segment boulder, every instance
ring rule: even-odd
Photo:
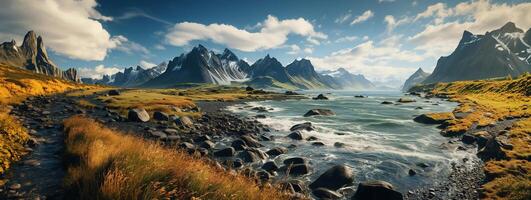
[[[155,120],[162,121],[168,121],[169,119],[169,115],[163,112],[157,111],[153,113],[153,117]]]
[[[248,135],[243,135],[245,136],[241,136],[241,139],[245,142],[247,146],[256,148],[264,146],[257,141],[257,140],[252,137]]]
[[[471,134],[474,136],[476,141],[478,145],[478,149],[482,149],[486,144],[488,140],[493,138],[493,136],[489,133],[486,131],[481,131],[477,132]]]
[[[256,172],[256,177],[260,180],[264,181],[268,181],[270,179],[271,175],[269,172],[265,171],[261,170],[263,171],[260,171]]]
[[[408,174],[409,176],[413,176],[416,175],[416,171],[412,170],[414,169],[409,169]]]
[[[276,156],[287,153],[288,149],[284,147],[275,147],[271,149],[266,152],[268,155],[273,157]]]
[[[339,189],[347,185],[351,184],[354,180],[354,176],[352,170],[348,167],[344,165],[340,164],[342,165],[338,165],[334,166],[326,171],[321,175],[313,182],[308,186],[312,189],[321,188],[326,188],[334,191]]]
[[[365,98],[367,96],[360,95],[356,95],[353,97],[358,98]]]
[[[110,96],[116,96],[120,95],[120,92],[117,90],[109,90],[107,94]]]
[[[187,142],[183,142],[180,144],[179,145],[180,148],[188,150],[189,149],[193,149],[196,147],[192,144]]]
[[[302,130],[311,131],[315,129],[312,124],[311,122],[304,122],[306,123],[297,124],[291,127],[290,130],[291,131],[295,131]]]
[[[475,136],[474,136],[471,134],[466,133],[466,134],[463,135],[461,139],[463,143],[468,144],[473,144],[476,140]]]
[[[327,100],[330,99],[322,94],[317,95],[319,96],[312,98],[315,100]]]
[[[332,111],[328,109],[313,109],[311,110],[310,110],[305,114],[302,116],[307,117],[318,115],[325,116],[335,115],[336,114]]]
[[[302,157],[291,157],[293,158],[289,158],[283,161],[283,162],[285,165],[300,164],[308,163],[307,159]]]
[[[389,183],[384,181],[367,181],[369,182],[360,183],[355,194],[351,199],[354,200],[403,200],[403,195],[399,192],[394,190],[393,186]]]
[[[342,195],[334,191],[324,188],[317,188],[313,190],[312,189],[312,194],[319,199],[326,199],[328,200],[339,199],[343,196]]]
[[[315,146],[324,146],[326,145],[322,142],[312,142],[312,145]]]
[[[304,138],[303,134],[299,131],[295,131],[291,133],[286,137],[288,137],[295,140],[303,140]]]
[[[264,163],[262,167],[262,169],[263,169],[270,172],[277,171],[279,168],[277,164],[273,161],[269,161],[269,162]]]
[[[268,109],[264,107],[260,106],[261,107],[255,107],[250,110],[252,110],[258,112],[268,112]]]
[[[207,140],[205,141],[203,141],[200,145],[200,147],[207,149],[211,149],[215,147],[215,143],[211,142],[213,141]]]
[[[481,159],[486,160],[497,159],[495,160],[503,159],[507,157],[505,152],[502,148],[509,149],[513,146],[509,144],[508,144],[505,138],[506,137],[502,137],[498,136],[499,137],[493,137],[488,140],[483,148],[479,150],[477,154]]]
[[[445,122],[446,121],[455,119],[455,117],[452,112],[444,112],[442,113],[429,113],[420,115],[414,118],[414,121],[419,123],[430,124],[441,124]]]
[[[384,101],[380,104],[393,104],[393,102],[388,101]]]
[[[248,91],[254,91],[254,88],[250,86],[247,86],[245,90]]]
[[[214,153],[215,156],[220,157],[231,157],[235,155],[235,149],[232,147],[227,147],[229,148],[222,149],[215,152]]]
[[[298,95],[300,94],[293,91],[287,91],[286,90],[285,95]]]
[[[268,157],[268,155],[263,151],[257,148],[254,148],[250,147],[252,148],[248,148],[248,150],[254,152],[259,158],[263,160],[263,159],[267,159]]]
[[[341,142],[335,142],[334,145],[334,147],[341,148],[345,147],[346,144]]]
[[[254,152],[249,150],[244,150],[238,154],[238,157],[242,159],[244,162],[251,163],[256,162],[260,160],[261,160],[258,155]]]
[[[313,141],[318,140],[318,138],[314,136],[311,136],[306,139],[308,141]]]
[[[238,140],[234,140],[231,144],[231,147],[235,148],[234,149],[239,151],[242,150],[246,149],[248,147],[244,141],[240,139],[236,139]]]
[[[416,100],[410,98],[402,97],[404,98],[400,98],[397,102],[404,103],[409,103],[416,102]]]
[[[165,132],[159,131],[150,131],[151,136],[154,137],[161,139],[165,139],[167,138],[167,134],[163,133]]]
[[[193,123],[191,119],[190,118],[186,116],[181,116],[183,117],[180,117],[174,120],[175,124],[179,125],[180,126],[189,127],[193,127]]]
[[[286,167],[286,174],[290,175],[295,176],[305,175],[310,173],[310,168],[308,164],[307,163],[304,163],[300,164],[295,164],[287,166]]]
[[[128,119],[129,121],[140,122],[146,122],[150,120],[150,117],[146,110],[142,108],[136,108],[134,109],[130,109],[128,112]]]

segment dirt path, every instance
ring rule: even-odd
[[[31,139],[26,147],[31,152],[20,161],[13,165],[7,173],[3,175],[8,181],[0,193],[0,197],[4,199],[63,199],[63,195],[62,183],[65,172],[63,161],[64,140],[62,128],[62,120],[80,111],[75,107],[72,100],[62,95],[48,97],[31,97],[22,104],[14,108],[11,114],[19,118],[23,125],[29,129]]]

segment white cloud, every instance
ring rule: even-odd
[[[156,17],[152,15],[148,14],[142,10],[134,8],[132,9],[130,9],[121,16],[120,16],[115,19],[122,20],[129,19],[137,17],[142,17],[150,19],[154,21],[159,22],[166,25],[171,25],[172,23],[166,20]]]
[[[121,70],[116,67],[106,67],[103,65],[98,65],[93,68],[78,68],[78,70],[80,74],[81,77],[86,78],[101,79],[103,75],[111,75],[121,71]]]
[[[165,36],[167,42],[172,45],[179,46],[184,46],[195,40],[209,40],[215,43],[226,45],[227,47],[236,49],[247,52],[274,48],[282,46],[288,39],[288,35],[293,34],[303,36],[310,38],[309,40],[326,39],[327,35],[323,33],[315,31],[313,25],[308,21],[303,18],[280,20],[273,16],[269,15],[266,20],[262,22],[261,29],[257,32],[250,32],[246,30],[237,28],[231,25],[223,24],[211,24],[207,25],[190,22],[184,22],[175,24]]]
[[[135,42],[130,41],[126,38],[124,36],[118,35],[120,36],[116,36],[115,39],[117,46],[114,48],[117,50],[122,51],[129,54],[134,54],[132,53],[138,52],[146,55],[150,53],[150,52],[148,49],[141,45]]]
[[[163,45],[159,44],[158,44],[154,46],[155,49],[160,50],[165,50],[166,49]]]
[[[139,63],[139,65],[145,69],[149,69],[154,67],[158,65],[155,64],[144,60],[141,60]]]
[[[421,32],[409,37],[409,41],[416,45],[416,49],[424,51],[429,56],[436,57],[449,54],[457,45],[465,29],[473,33],[482,34],[488,31],[494,30],[499,28],[509,21],[514,22],[517,26],[526,30],[531,26],[531,3],[523,3],[511,5],[505,4],[496,4],[486,0],[480,0],[470,2],[460,3],[453,7],[449,8],[445,5],[436,4],[429,6],[427,10],[421,13],[420,18],[431,18],[434,22],[427,25]],[[458,20],[448,21],[452,17],[460,17],[467,20]]]
[[[396,0],[378,0],[379,3],[389,2],[393,2]]]
[[[304,53],[308,54],[312,54],[313,52],[313,48],[308,47],[303,50],[304,52]]]
[[[402,25],[411,21],[409,17],[403,17],[402,19],[398,20],[395,19],[394,16],[390,15],[388,15],[384,17],[384,21],[387,25],[386,29],[388,33],[392,32],[396,27]]]
[[[362,15],[356,17],[350,24],[351,25],[363,22],[369,19],[374,16],[374,13],[370,10],[365,11]]]
[[[286,46],[289,48],[291,49],[286,53],[292,55],[298,54],[301,49],[298,45],[293,44],[293,45]]]
[[[345,22],[351,18],[352,16],[350,9],[349,12],[340,16],[337,18],[336,18],[334,22],[340,24]]]
[[[339,38],[335,40],[336,43],[351,42],[356,40],[359,38],[356,36],[346,36]]]
[[[423,60],[423,58],[414,52],[402,49],[398,46],[394,46],[399,43],[391,41],[399,41],[400,38],[388,38],[376,45],[370,40],[351,48],[343,49],[332,53],[323,57],[308,57],[317,69],[334,69],[338,67],[343,67],[354,73],[361,73],[368,77],[369,79],[382,81],[399,78],[404,79],[416,69],[410,67],[401,65],[396,63],[415,63]]]
[[[38,35],[42,35],[46,46],[56,53],[75,59],[88,60],[103,60],[107,54],[108,50],[116,47],[118,42],[117,38],[111,36],[103,27],[100,21],[109,21],[113,18],[101,15],[96,9],[98,5],[95,0],[80,0],[76,1],[68,0],[48,0],[44,1],[20,0],[2,0],[2,4],[0,7],[0,41],[8,41],[15,38],[18,41],[22,41],[23,35],[30,30],[34,30]]]

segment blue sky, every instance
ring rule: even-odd
[[[0,10],[0,39],[5,42],[13,38],[20,42],[25,32],[31,29],[42,35],[53,60],[63,69],[71,67],[79,68],[83,76],[96,77],[131,66],[142,65],[148,67],[170,59],[188,51],[197,44],[202,44],[213,51],[221,51],[227,46],[240,57],[252,62],[268,54],[277,58],[285,65],[298,58],[309,58],[319,70],[343,67],[354,73],[362,73],[372,81],[392,85],[399,84],[419,67],[431,72],[438,58],[449,54],[455,47],[465,29],[478,34],[500,27],[508,21],[512,21],[525,31],[531,27],[531,2],[523,0],[499,1],[476,0],[470,1],[390,0],[328,1],[294,0],[254,1],[227,0],[223,1],[139,1],[85,0],[81,1],[61,0],[47,0],[42,2],[6,0],[5,5]]]

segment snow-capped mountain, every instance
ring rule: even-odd
[[[166,69],[168,65],[166,62],[163,62],[158,65],[151,68],[147,69],[142,68],[141,66],[125,68],[123,72],[119,72],[115,74],[111,75],[104,75],[101,79],[97,79],[85,78],[81,79],[83,83],[92,84],[103,84],[124,87],[137,87],[157,77],[163,73]]]
[[[430,73],[425,72],[421,69],[423,68],[420,68],[410,76],[405,82],[402,88],[402,91],[407,91],[412,87],[418,84],[423,82],[430,74]]]
[[[526,32],[516,27],[515,23],[509,22],[499,29],[489,32],[484,35],[475,35],[467,31],[464,31],[462,38],[457,47],[452,54],[446,57],[442,57],[438,60],[437,65],[434,71],[423,83],[447,82],[462,80],[473,80],[484,79],[507,76],[509,75],[514,77],[531,71],[531,60],[530,33],[531,29]]]
[[[144,86],[149,87],[169,87],[179,83],[209,83],[223,85],[231,84],[231,82],[242,82],[247,80],[247,74],[241,69],[249,66],[245,61],[238,59],[231,51],[227,49],[221,54],[216,54],[212,51],[210,51],[200,44],[192,49],[189,53],[178,56],[168,63],[168,69],[158,77],[145,83]]]
[[[324,83],[333,89],[351,89],[358,90],[371,89],[376,88],[374,84],[368,80],[361,74],[356,75],[351,73],[343,68],[339,68],[336,70],[329,70],[321,72],[320,76]]]

